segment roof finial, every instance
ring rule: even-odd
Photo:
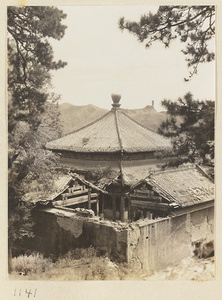
[[[117,94],[111,94],[112,99],[113,101],[112,105],[114,109],[119,108],[121,104],[119,102],[121,98],[121,95]]]

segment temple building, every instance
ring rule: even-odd
[[[148,176],[150,170],[156,169],[170,159],[166,156],[160,159],[163,153],[169,153],[172,149],[170,140],[158,134],[153,130],[141,125],[126,114],[120,107],[120,95],[112,94],[112,109],[102,117],[78,130],[54,141],[47,143],[46,148],[60,154],[60,163],[71,171],[84,176],[87,180],[103,190],[107,191],[108,195],[100,204],[104,217],[115,220],[119,219],[122,221],[130,219],[130,208],[129,197],[126,196],[129,191],[131,186]]]
[[[80,129],[57,140],[47,143],[46,148],[60,154],[60,158],[64,173],[55,183],[53,193],[49,192],[44,199],[33,196],[35,207],[33,214],[35,221],[35,236],[29,247],[47,254],[54,254],[58,256],[72,249],[92,246],[106,252],[127,262],[133,263],[138,262],[141,267],[152,272],[179,261],[194,254],[200,257],[213,254],[214,244],[214,183],[203,170],[200,166],[190,164],[175,168],[162,168],[172,157],[172,150],[171,141],[152,130],[141,125],[127,115],[120,107],[120,95],[112,95],[113,102],[111,110],[99,119]]]

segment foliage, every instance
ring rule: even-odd
[[[181,51],[185,54],[188,63],[188,67],[192,67],[189,78],[191,78],[193,74],[197,73],[198,63],[209,62],[214,59],[214,53],[209,50],[208,40],[211,40],[215,33],[215,6],[207,6],[160,6],[156,14],[149,13],[145,15],[142,15],[139,22],[127,21],[122,17],[119,21],[119,26],[121,30],[125,29],[136,36],[137,36],[139,42],[145,42],[145,47],[149,47],[156,41],[160,41],[167,47],[169,47],[172,40],[179,38],[181,42],[186,44],[185,49]]]
[[[86,248],[78,248],[74,250],[70,251],[64,256],[60,258],[55,264],[55,267],[61,270],[68,267],[74,267],[74,272],[67,272],[62,276],[66,277],[63,279],[71,279],[70,276],[74,276],[75,280],[107,280],[112,279],[112,276],[116,276],[115,271],[110,269],[108,264],[109,258],[104,255],[100,255],[98,250],[92,247]],[[60,274],[62,275],[62,271]]]
[[[191,93],[187,93],[183,98],[180,98],[175,102],[166,99],[162,101],[162,105],[167,109],[168,119],[163,122],[159,128],[159,133],[172,138],[174,153],[181,158],[180,162],[201,162],[207,164],[213,165],[214,151],[214,101],[204,101],[194,100]]]
[[[20,204],[22,205],[20,205],[15,207],[13,213],[14,214],[10,214],[9,219],[9,236],[8,236],[10,243],[11,243],[16,240],[16,241],[20,241],[25,237],[33,237],[32,228],[34,224],[31,218],[31,214],[30,211],[29,206]]]
[[[88,257],[83,256],[83,259],[77,259],[72,256],[73,251],[69,252],[65,257],[59,258],[57,262],[52,262],[51,258],[45,258],[39,253],[34,253],[30,256],[24,255],[19,256],[12,259],[13,272],[9,278],[13,280],[17,279],[26,280],[173,280],[177,279],[184,280],[212,280],[214,277],[214,260],[212,257],[207,259],[187,258],[175,264],[151,274],[140,267],[140,271],[136,270],[126,263],[113,263],[108,257],[102,256],[98,256],[94,248],[90,247],[89,250],[93,255]],[[78,249],[78,253],[89,251],[86,249]],[[90,262],[90,257],[92,261],[92,265]]]
[[[102,168],[100,165],[99,168],[95,170],[91,171],[84,171],[84,178],[88,181],[92,182],[96,184],[97,183],[103,179],[105,178],[109,178],[112,176],[110,175],[112,171],[110,167]]]
[[[19,238],[21,231],[18,229],[26,224],[27,231],[26,235],[32,236],[31,228],[30,224],[32,224],[31,215],[29,211],[32,208],[31,201],[41,196],[43,198],[52,190],[54,181],[58,176],[59,174],[57,170],[58,166],[58,157],[53,153],[45,149],[44,146],[47,141],[60,136],[57,127],[61,127],[56,119],[59,115],[54,104],[50,103],[46,103],[47,108],[41,118],[41,123],[37,129],[32,129],[26,122],[18,122],[9,136],[9,163],[8,186],[9,221],[9,231],[10,243],[12,243]],[[22,206],[18,206],[19,202],[24,204]],[[49,117],[47,117],[49,112],[51,112]],[[24,215],[26,212],[26,218]]]
[[[9,172],[8,176],[9,232],[9,247],[17,240],[21,240],[25,236],[32,236],[32,223],[30,209],[30,202],[36,195],[44,197],[46,192],[53,188],[53,180],[57,175],[58,157],[54,154],[44,148],[45,143],[50,140],[57,138],[61,135],[61,124],[59,120],[58,104],[59,96],[49,93],[48,89],[51,79],[51,71],[64,67],[66,63],[61,61],[55,62],[53,56],[53,49],[49,42],[51,38],[59,40],[64,36],[66,26],[61,23],[66,16],[62,11],[57,8],[45,6],[41,7],[24,6],[26,7],[10,6],[8,9],[8,155],[8,160]]]
[[[14,273],[18,273],[24,276],[32,274],[40,274],[47,271],[51,269],[53,265],[52,260],[49,258],[44,258],[42,254],[38,253],[33,253],[30,255],[21,255],[12,259],[12,270]]]
[[[136,269],[129,264],[122,262],[113,262],[106,252],[105,254],[92,247],[86,248],[78,248],[70,251],[53,263],[51,259],[45,259],[42,255],[33,253],[31,256],[21,255],[17,258],[13,258],[12,263],[12,273],[15,275],[19,273],[26,276],[21,279],[38,280],[111,280],[138,279],[144,272],[141,267]]]
[[[50,83],[51,75],[50,71],[64,67],[66,63],[61,61],[55,62],[53,58],[53,50],[47,38],[51,38],[59,40],[64,36],[66,26],[60,23],[66,16],[62,11],[56,8],[44,6],[40,7],[36,6],[28,6],[22,7],[8,6],[8,89],[11,96],[11,107],[9,110],[9,133],[12,131],[17,121],[26,121],[32,128],[36,128],[40,123],[40,119],[41,114],[44,110],[44,105],[50,96],[47,91],[47,87]]]

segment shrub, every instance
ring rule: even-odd
[[[19,274],[26,275],[35,273],[36,274],[40,274],[48,270],[52,267],[53,264],[51,259],[49,258],[44,258],[42,254],[38,253],[33,253],[30,255],[21,255],[12,259],[12,272],[21,273]]]
[[[58,259],[59,260],[55,263],[55,267],[50,273],[51,278],[54,278],[55,276],[59,276],[60,280],[64,279],[69,280],[103,280],[118,279],[117,271],[115,269],[115,265],[111,263],[111,262],[106,255],[101,255],[93,246],[88,248],[78,248],[68,252],[66,255]]]
[[[13,258],[12,263],[14,274],[27,275],[24,279],[33,280],[117,280],[134,279],[140,275],[140,268],[136,268],[134,264],[130,265],[121,261],[121,262],[111,260],[107,254],[92,247],[87,248],[79,248],[69,251],[63,256],[62,256],[55,262],[48,258],[44,258],[42,254],[34,253],[31,255],[23,255]]]

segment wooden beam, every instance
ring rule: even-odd
[[[85,186],[83,185],[76,185],[71,188],[69,188],[73,190],[71,191],[84,190],[85,190]]]
[[[144,200],[142,199],[147,200],[149,200],[155,202],[162,202],[162,197],[160,196],[153,196],[145,195],[139,194],[141,195],[137,194],[130,194],[130,196],[131,198],[141,200],[139,199]]]
[[[91,209],[91,188],[89,188],[88,191],[88,209]]]
[[[144,194],[152,196],[154,195],[154,191],[143,189],[135,189],[133,190],[135,194]]]
[[[55,201],[56,206],[57,205],[61,205],[65,206],[70,205],[74,205],[82,203],[88,202],[88,195],[83,195],[85,196],[82,196],[71,198],[65,200]],[[97,193],[92,193],[91,196],[91,203],[95,203],[97,201],[97,197],[98,197]]]
[[[153,210],[157,210],[168,211],[170,208],[169,204],[163,203],[156,203],[148,201],[141,201],[133,199],[131,199],[131,206],[133,207],[149,209]]]
[[[65,199],[71,196],[79,195],[80,194],[84,194],[88,192],[88,189],[84,189],[86,190],[79,190],[67,193],[65,193],[61,194],[63,200],[64,199]]]
[[[72,204],[65,204],[63,205],[64,207],[72,205],[81,204],[79,203],[74,203]],[[91,200],[91,204],[95,203],[98,201],[96,200]],[[81,202],[85,204],[84,207],[86,209],[87,209],[87,205],[88,206],[87,204],[86,206],[87,202]]]

